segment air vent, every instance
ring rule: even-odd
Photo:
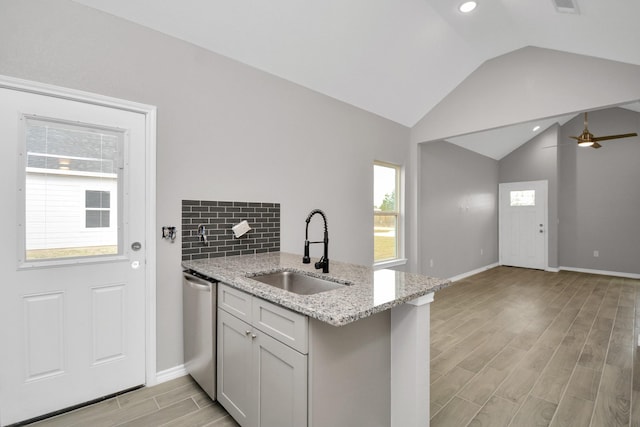
[[[557,12],[562,13],[579,14],[578,4],[577,6],[576,0],[551,0]]]

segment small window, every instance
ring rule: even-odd
[[[400,244],[399,240],[400,232],[400,166],[379,162],[374,162],[374,187],[373,191],[374,205],[374,263],[393,260],[400,258]]]
[[[510,191],[510,206],[535,206],[535,190],[524,190],[522,191]]]
[[[85,193],[85,208],[86,206],[85,224],[86,228],[106,228],[110,227],[110,191],[97,191],[87,190]]]

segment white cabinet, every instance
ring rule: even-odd
[[[307,425],[307,375],[308,321],[307,317],[275,305],[221,283],[219,287],[218,316],[218,400],[242,427],[298,427]]]
[[[251,425],[255,426],[266,427],[276,426],[281,427],[295,427],[307,425],[307,356],[300,353],[265,334],[258,332],[253,347],[253,358],[252,365],[254,369],[253,373],[257,380],[257,395],[258,406],[257,423]]]
[[[333,427],[352,426],[385,427],[391,425],[390,404],[391,398],[390,367],[391,363],[390,330],[390,311],[385,311],[340,327],[336,327],[274,304],[224,284],[218,284],[218,318],[217,399],[242,427]]]
[[[218,332],[217,336],[218,342],[217,369],[217,399],[227,410],[237,422],[244,426],[249,426],[248,422],[252,417],[250,413],[254,398],[252,394],[256,390],[250,367],[252,363],[252,348],[253,344],[250,338],[251,326],[222,310],[218,310]]]

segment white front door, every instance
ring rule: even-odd
[[[0,425],[7,425],[69,407],[145,383],[145,257],[146,247],[145,178],[145,114],[108,106],[0,87],[0,143],[3,149],[4,164],[0,171],[0,193],[4,206],[0,215],[3,231],[0,246],[0,262],[3,278],[0,288]]]
[[[548,214],[547,210],[548,202],[547,198],[548,186],[547,180],[499,184],[499,242],[500,264],[504,265],[540,269],[547,269],[547,222]]]

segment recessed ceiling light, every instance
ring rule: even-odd
[[[464,13],[468,13],[472,11],[476,8],[477,4],[476,1],[466,1],[459,6],[459,10]]]
[[[534,133],[535,132],[538,131],[540,128],[540,126],[538,125],[536,126],[532,129]]]

